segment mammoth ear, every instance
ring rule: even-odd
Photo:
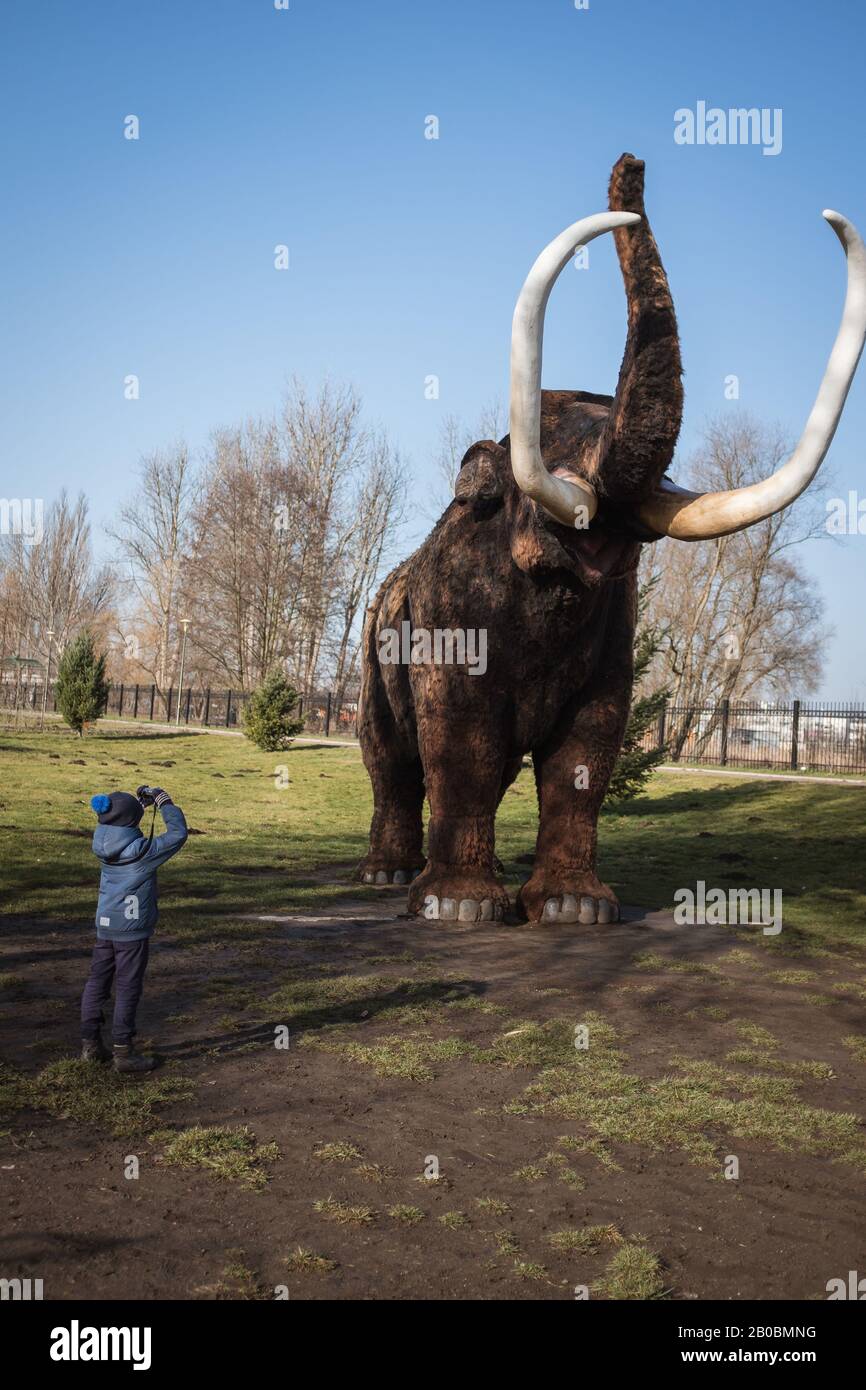
[[[497,499],[504,495],[507,472],[506,467],[506,450],[490,439],[473,444],[464,456],[455,484],[455,497],[458,502],[467,503]]]

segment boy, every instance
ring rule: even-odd
[[[179,851],[189,836],[184,815],[162,788],[141,786],[135,796],[121,791],[92,797],[91,804],[100,821],[94,833],[92,849],[102,864],[96,919],[97,941],[81,1004],[82,1060],[105,1063],[111,1056],[102,1041],[103,1008],[116,976],[116,996],[113,1020],[113,1065],[118,1072],[147,1072],[155,1067],[157,1059],[136,1053],[133,1043],[137,1006],[140,999],[151,937],[158,915],[156,869]],[[138,826],[147,805],[159,808],[166,826],[165,834],[146,840]]]

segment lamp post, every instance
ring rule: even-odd
[[[185,654],[188,628],[191,621],[190,619],[180,619],[180,623],[183,629],[183,633],[181,649],[180,668],[178,695],[175,723],[179,727],[184,674]]]
[[[50,681],[50,674],[52,643],[55,634],[54,630],[49,628],[45,631],[48,638],[48,646],[47,665],[43,687],[43,691],[40,724],[40,730],[44,730],[44,724],[47,702],[47,694]]]

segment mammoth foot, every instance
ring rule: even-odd
[[[470,923],[502,920],[511,905],[508,895],[492,875],[487,875],[481,870],[461,870],[452,866],[428,866],[424,873],[411,886],[408,903],[409,911],[429,921],[448,921]]]
[[[357,877],[365,884],[387,885],[385,884],[407,885],[421,874],[424,865],[418,864],[411,867],[405,864],[396,864],[369,856],[360,865],[357,872]]]
[[[528,922],[539,924],[607,925],[619,920],[619,903],[613,891],[593,874],[570,873],[566,870],[548,871],[538,867],[519,893],[518,904]]]

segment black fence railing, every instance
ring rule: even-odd
[[[712,766],[783,771],[866,774],[866,703],[806,703],[796,700],[778,704],[725,701],[703,705],[667,704],[656,725],[643,739],[644,748],[664,747],[667,761]],[[216,728],[238,729],[248,695],[241,691],[192,688],[160,690],[153,684],[112,684],[106,714],[115,718]],[[328,737],[355,737],[357,732],[357,692],[340,697],[332,690],[314,690],[301,696],[300,710],[305,732]],[[0,709],[8,715],[38,716],[42,708],[42,684],[0,682]],[[46,710],[55,711],[53,685],[47,695]]]
[[[645,735],[644,747],[665,747],[668,760],[694,764],[800,772],[866,773],[866,705],[833,703],[809,704],[797,700],[783,704],[723,701],[708,705],[682,705],[669,702],[660,716],[657,727]]]
[[[153,684],[117,684],[110,686],[105,714],[109,717],[149,722],[236,729],[241,725],[243,708],[250,694],[235,690],[186,687],[161,691]],[[334,691],[311,691],[300,697],[299,717],[303,718],[305,731],[326,736],[356,736],[357,694],[345,695],[340,699]],[[0,711],[28,716],[28,722],[42,711],[42,687],[40,683],[22,684],[0,683]],[[48,713],[56,712],[54,685],[49,688],[45,706]]]

